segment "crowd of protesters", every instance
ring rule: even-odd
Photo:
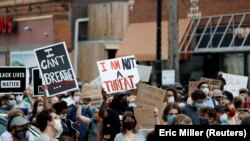
[[[7,129],[0,137],[0,141],[52,141],[56,140],[65,141],[75,141],[73,140],[83,141],[149,141],[154,139],[154,129],[149,129],[139,125],[134,114],[134,109],[136,106],[136,90],[120,93],[108,95],[103,90],[103,101],[99,108],[92,108],[89,104],[90,101],[82,98],[81,90],[73,91],[68,94],[61,94],[48,98],[45,93],[44,96],[32,97],[31,88],[27,87],[22,94],[6,94],[1,97],[1,104],[0,111],[8,111],[7,118],[8,118]],[[170,126],[179,125],[231,125],[250,124],[249,93],[247,88],[243,88],[239,90],[239,95],[234,97],[229,91],[224,91],[223,87],[226,83],[224,79],[219,75],[218,79],[223,82],[219,89],[212,89],[207,82],[200,82],[195,90],[188,96],[187,91],[180,83],[161,88],[166,90],[166,94],[162,102],[164,109],[161,114],[156,107],[152,107],[151,115],[155,118],[155,125],[162,125]],[[30,131],[31,126],[39,131],[39,135],[36,139]],[[45,91],[46,86],[42,87]]]

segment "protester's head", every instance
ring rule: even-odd
[[[121,131],[124,135],[126,132],[126,131],[130,131],[132,130],[135,134],[136,130],[135,128],[137,124],[137,121],[133,113],[129,111],[128,111],[123,114],[122,122],[122,126]]]
[[[16,101],[17,103],[21,103],[23,100],[23,94],[16,94]]]
[[[180,114],[176,115],[176,117],[174,119],[172,124],[170,125],[193,125],[192,119],[188,116],[184,114]]]
[[[243,118],[242,122],[241,120],[241,125],[250,125],[250,116],[246,116],[247,117]]]
[[[175,116],[181,113],[181,110],[178,104],[174,103],[169,103],[164,110],[162,117],[163,120],[168,124],[172,124],[173,120],[174,120]]]
[[[17,115],[13,117],[11,117],[8,121],[7,128],[8,132],[10,132],[13,138],[13,140],[24,141],[24,140],[28,140],[29,133],[28,130],[29,121],[24,118],[24,117]]]
[[[19,109],[13,109],[9,111],[7,116],[8,118],[9,119],[10,119],[16,116],[24,116],[24,113]]]
[[[155,131],[152,131],[148,133],[146,141],[156,141]]]
[[[199,109],[199,115],[201,118],[201,123],[202,125],[213,124],[216,119],[216,110],[214,108],[208,107],[203,107]]]
[[[39,100],[36,100],[34,103],[33,111],[32,112],[33,116],[37,115],[36,114],[41,112],[44,108],[43,102]]]
[[[223,97],[224,97],[221,90],[217,89],[214,89],[213,92],[213,96],[216,101],[221,105],[223,101]]]
[[[228,91],[225,91],[223,92],[226,97],[229,101],[231,103],[233,101],[233,97],[234,98],[232,93]]]
[[[45,132],[43,131],[48,130],[49,132],[53,132],[55,136],[55,137],[59,137],[63,130],[62,129],[62,124],[60,118],[54,111],[55,110],[49,109],[48,110],[44,110],[37,115],[36,118],[37,127],[39,128],[41,132]]]
[[[250,114],[248,110],[243,110],[245,111],[241,110],[243,111],[240,110],[238,113],[238,118],[240,122],[241,122],[245,117],[250,116]]]
[[[67,114],[68,112],[67,102],[63,101],[59,101],[61,102],[58,102],[52,105],[53,109],[55,110],[57,115]]]
[[[122,112],[125,112],[128,107],[127,96],[124,94],[116,94],[113,99],[111,103],[111,108],[115,109]]]
[[[199,89],[195,90],[191,95],[192,102],[192,106],[198,109],[202,107],[206,97],[206,94],[204,93],[205,92]]]
[[[210,87],[208,83],[203,81],[199,83],[197,87],[199,89],[203,91],[206,95],[207,96],[208,96],[210,89]]]
[[[169,88],[167,88],[166,93],[164,100],[165,101],[168,103],[174,103],[177,99],[177,93],[175,88],[171,87]]]
[[[59,102],[59,98],[57,96],[53,96],[51,99],[51,103],[54,104],[58,102]]]
[[[243,106],[243,98],[241,96],[237,96],[233,98],[233,102],[234,106],[236,109],[244,107]]]
[[[6,106],[12,107],[16,105],[16,99],[14,95],[12,94],[8,95],[10,94],[6,94],[3,98],[4,102]]]
[[[75,102],[79,102],[80,98],[81,98],[81,94],[82,94],[80,90],[75,90],[77,91],[72,91],[71,94],[72,99],[73,98]]]
[[[241,88],[239,91],[239,95],[243,97],[247,97],[248,95],[248,89],[246,88]]]

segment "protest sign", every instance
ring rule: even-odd
[[[42,81],[41,76],[39,72],[39,69],[37,68],[33,68],[32,71],[32,81],[33,93],[33,97],[42,96],[44,93],[42,89]]]
[[[49,88],[45,91],[48,97],[58,94],[78,89],[78,85],[76,79],[69,57],[65,42],[61,42],[63,43],[52,44],[54,45],[47,46],[40,48],[34,50],[42,79],[45,84]]]
[[[220,89],[221,81],[219,80],[209,78],[201,77],[200,81],[203,82],[207,82],[209,85],[211,89],[211,90],[216,89]]]
[[[96,78],[89,82],[91,83],[88,84],[92,85],[95,85],[102,86],[102,84],[100,76],[97,76]]]
[[[226,90],[232,93],[234,97],[235,96],[238,96],[239,94],[239,89],[243,88],[247,88],[248,78],[249,77],[237,75],[225,73],[223,73],[222,77],[225,79],[226,83],[225,87],[224,85],[224,90]]]
[[[196,90],[198,85],[200,81],[189,81],[188,95],[191,96],[192,93]]]
[[[8,94],[15,93],[23,93],[24,89],[25,91],[26,83],[26,67],[6,67],[2,66],[1,68],[0,66],[0,93]]]
[[[140,80],[136,63],[135,56],[126,56],[128,57],[123,57],[112,59],[100,61],[97,62],[98,70],[99,68],[99,73],[101,77],[102,85],[107,94],[111,94],[111,93],[124,91],[137,88],[136,87],[136,85],[139,81]]]
[[[100,108],[100,106],[103,100],[101,92],[102,92],[102,88],[101,86],[93,85],[84,85],[82,89],[82,98],[85,99],[90,99],[89,103],[91,107],[91,108],[95,109]]]
[[[175,70],[162,70],[162,85],[166,85],[175,84]]]
[[[167,91],[153,86],[148,85],[143,83],[139,83],[137,95],[136,102],[137,107],[134,110],[135,116],[137,120],[137,124],[140,125],[141,125],[146,128],[153,128],[155,124],[155,118],[153,114],[153,109],[154,107],[158,108],[160,114],[161,112],[162,114],[163,106],[162,108],[164,98]]]
[[[150,77],[152,69],[152,66],[137,65],[140,79],[141,79],[141,81],[145,82],[149,82]]]

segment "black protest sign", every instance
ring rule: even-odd
[[[38,64],[40,72],[41,75],[44,82],[47,87],[46,93],[48,97],[58,94],[78,89],[78,86],[74,73],[69,57],[68,52],[66,46],[64,42],[56,44],[55,44],[34,50]]]
[[[33,70],[32,68],[32,81],[33,91],[33,95],[34,97],[43,95],[44,93],[42,89],[42,81],[41,76],[39,72],[39,69],[38,68],[34,68]]]
[[[24,67],[0,67],[0,93],[10,94],[13,93],[23,93],[24,89],[25,91],[26,83],[26,68]]]

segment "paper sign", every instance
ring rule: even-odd
[[[219,80],[209,78],[201,77],[200,81],[203,82],[207,82],[209,85],[211,89],[211,90],[216,89],[220,89],[221,81]]]
[[[162,70],[162,85],[164,85],[175,84],[175,70]]]
[[[145,128],[153,128],[155,124],[155,118],[153,114],[153,107],[159,108],[157,109],[160,111],[162,111],[163,100],[165,96],[166,92],[166,90],[160,89],[156,87],[151,86],[143,83],[139,83],[137,95],[136,102],[137,107],[134,110],[135,116],[137,120],[137,124],[140,125],[141,125]]]
[[[223,73],[222,76],[225,80],[226,81],[226,85],[224,86],[224,90],[226,90],[232,93],[234,97],[235,96],[238,96],[239,94],[239,89],[243,88],[247,88],[248,78],[249,77],[237,75],[225,73]]]
[[[188,95],[191,96],[192,93],[196,90],[198,85],[200,82],[201,81],[189,81]]]
[[[101,77],[102,85],[107,94],[111,94],[111,93],[124,91],[134,89],[136,88],[136,85],[139,81],[140,80],[136,63],[135,56],[126,56],[128,57],[123,57],[112,59],[100,61],[97,62],[98,70],[99,68],[99,73]]]
[[[103,100],[101,92],[102,92],[102,87],[98,86],[90,85],[84,85],[82,89],[83,90],[82,93],[82,98],[85,99],[90,99],[90,102],[89,103],[93,109],[100,108],[100,106]]]
[[[39,69],[37,68],[33,68],[32,71],[32,81],[33,93],[33,97],[42,96],[44,93],[42,89],[42,80],[41,76],[39,72]]]
[[[15,93],[23,93],[24,89],[25,91],[26,83],[26,67],[7,67],[3,66],[1,67],[0,68],[0,93],[8,94]]]
[[[47,89],[46,93],[48,97],[58,94],[62,93],[66,93],[66,92],[78,89],[78,85],[71,63],[65,43],[66,42],[62,42],[62,43],[55,44],[37,49],[34,50],[39,68],[42,78],[43,82],[47,85],[48,89]]]
[[[149,82],[150,77],[152,69],[152,66],[137,65],[139,74],[141,81],[145,82]]]

